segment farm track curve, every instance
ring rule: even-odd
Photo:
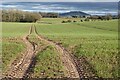
[[[38,34],[37,30],[35,25],[34,24],[35,32],[37,37],[44,42],[49,44],[55,47],[56,50],[60,53],[60,57],[64,66],[67,71],[67,75],[66,76],[70,78],[79,78],[79,74],[77,70],[74,62],[72,58],[69,53],[65,50],[66,49],[61,46],[57,44],[50,40],[49,40]]]
[[[34,48],[36,47],[28,40],[29,35],[31,34],[33,30],[31,29],[34,27],[31,26],[29,30],[29,34],[23,37],[23,39],[22,39],[25,44],[27,49],[26,49],[25,53],[22,53],[21,56],[17,57],[8,68],[6,72],[4,73],[3,74],[3,78],[23,78],[26,72],[31,64],[33,60],[33,59],[38,51],[42,51],[45,47],[40,47],[42,48],[38,50],[38,48]]]
[[[29,34],[23,37],[23,40],[27,48],[25,53],[20,57],[22,58],[16,58],[13,62],[9,67],[7,71],[7,72],[4,73],[4,77],[11,78],[21,78],[25,75],[24,74],[29,66],[33,57],[34,53],[34,49],[32,44],[28,41],[28,37],[31,33],[32,29],[32,26],[29,31]]]
[[[86,78],[82,76],[86,75],[85,74],[83,68],[81,71],[81,67],[82,65],[80,66],[78,62],[74,57],[74,56],[69,53],[66,49],[57,43],[56,43],[53,41],[45,38],[37,33],[37,30],[35,25],[33,25],[30,27],[29,34],[23,37],[23,40],[27,47],[27,49],[25,53],[23,54],[21,58],[17,58],[11,65],[8,69],[9,70],[5,73],[5,77],[14,78],[23,78],[25,76],[26,72],[29,68],[31,64],[32,63],[35,56],[35,55],[38,51],[35,50],[35,46],[32,44],[31,43],[28,39],[29,36],[32,32],[33,30],[37,38],[41,40],[43,42],[55,47],[55,48],[58,52],[60,56],[62,62],[64,66],[67,71],[66,77],[67,76],[69,78]],[[44,46],[41,50],[45,48]],[[94,74],[93,72],[92,74]]]
[[[68,73],[66,76],[70,78],[98,78],[98,77],[95,70],[93,69],[92,65],[89,64],[89,63],[84,56],[83,56],[78,59],[73,55],[70,53],[62,46],[60,44],[53,41],[49,39],[47,39],[41,35],[38,34],[35,24],[34,26],[36,35],[38,38],[46,43],[47,43],[55,47],[58,52],[59,52],[61,60],[62,60],[63,64],[65,67]]]

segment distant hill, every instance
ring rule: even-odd
[[[89,16],[91,15],[80,11],[72,11],[70,12],[64,13],[60,13],[59,16],[64,17],[71,17],[69,16],[73,17],[71,16],[77,16],[81,17],[85,16]]]

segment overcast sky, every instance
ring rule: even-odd
[[[7,2],[118,2],[120,0],[0,0],[0,1]]]

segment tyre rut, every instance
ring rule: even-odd
[[[82,74],[80,73],[85,72],[80,70],[79,63],[76,62],[79,62],[75,60],[74,56],[69,53],[66,49],[57,43],[56,43],[51,40],[45,38],[37,33],[37,30],[35,25],[32,25],[29,30],[29,34],[23,37],[23,40],[26,45],[27,49],[25,53],[23,54],[21,58],[16,58],[16,59],[11,65],[8,69],[8,71],[4,74],[5,76],[3,77],[12,78],[24,78],[25,75],[26,77],[27,70],[28,72],[30,67],[33,63],[34,61],[34,58],[38,52],[39,51],[43,50],[42,49],[38,50],[36,50],[36,48],[28,39],[29,36],[32,32],[33,30],[36,36],[36,38],[37,38],[43,42],[48,44],[54,46],[55,48],[58,52],[61,60],[63,64],[65,69],[68,72],[64,75],[68,78],[82,78],[80,77],[84,75],[85,74],[81,75]]]
[[[37,37],[44,42],[49,44],[55,47],[58,52],[59,53],[61,54],[59,54],[61,59],[64,66],[67,71],[67,75],[66,76],[70,78],[79,78],[79,74],[76,68],[76,66],[74,62],[74,61],[70,55],[65,49],[65,48],[57,44],[52,41],[45,38],[37,33],[37,30],[35,25],[34,24],[35,32]]]
[[[63,46],[59,45],[59,43],[57,43],[51,40],[47,39],[44,37],[38,34],[35,24],[34,26],[35,30],[34,30],[36,34],[36,35],[38,38],[46,43],[47,43],[55,47],[59,54],[64,66],[67,71],[67,75],[66,76],[70,78],[98,78],[98,77],[95,70],[94,70],[87,60],[83,57],[82,57],[79,59],[78,59],[73,55],[66,50]]]
[[[2,77],[7,78],[23,78],[23,77],[25,74],[32,61],[32,60],[35,55],[35,53],[38,51],[35,51],[35,49],[33,45],[32,45],[28,39],[29,36],[32,32],[32,27],[31,25],[29,32],[29,34],[23,37],[23,41],[25,44],[27,48],[25,53],[23,54],[21,58],[16,58],[13,62],[9,67],[7,71],[8,72],[3,73],[4,76]]]

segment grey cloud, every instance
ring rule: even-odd
[[[118,2],[120,0],[0,0],[0,1],[7,2]]]

